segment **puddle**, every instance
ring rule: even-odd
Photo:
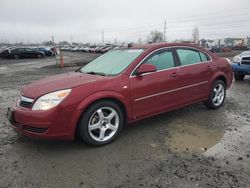
[[[240,157],[244,156],[244,158],[250,154],[249,151],[250,129],[250,123],[248,114],[247,114],[240,116],[237,115],[232,113],[228,113],[227,115],[227,119],[232,122],[236,122],[232,125],[234,126],[229,127],[223,136],[222,140],[209,150],[204,153],[205,155],[209,156],[209,155],[223,158],[226,157],[227,159],[231,157],[234,158]],[[247,157],[248,159],[249,161],[249,157]]]
[[[171,137],[167,139],[167,143],[170,147],[171,150],[175,152],[189,152],[202,153],[204,152],[218,143],[222,139],[223,135],[223,130],[221,129],[211,127],[207,127],[203,125],[189,124],[180,124],[175,127],[172,128],[170,132]]]

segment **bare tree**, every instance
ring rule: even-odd
[[[71,44],[67,41],[62,41],[58,43],[61,45],[69,45]]]
[[[156,31],[151,31],[148,37],[147,38],[148,42],[157,43],[159,43],[163,41],[163,33],[159,31],[155,30]]]
[[[137,43],[140,44],[142,44],[143,43],[141,38],[139,38]]]
[[[42,44],[46,46],[52,46],[53,45],[53,41],[43,41]]]
[[[194,43],[198,43],[199,39],[199,31],[198,27],[195,27],[193,30],[193,34],[192,35]]]

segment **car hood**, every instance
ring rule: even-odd
[[[59,90],[72,88],[78,86],[87,84],[95,82],[102,80],[107,79],[107,77],[105,77],[97,75],[93,75],[76,72],[69,72],[71,73],[66,73],[53,76],[50,76],[40,80],[32,82],[32,83],[28,85],[23,88],[21,94],[24,96],[31,98],[36,98],[48,93]]]
[[[245,51],[240,54],[236,56],[243,57],[248,56],[249,58],[250,54],[250,51]]]

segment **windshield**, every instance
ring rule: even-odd
[[[99,57],[80,69],[80,72],[93,74],[110,75],[115,75],[120,73],[130,64],[145,50],[141,49],[124,49],[122,50],[114,50],[107,53]]]

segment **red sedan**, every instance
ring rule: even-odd
[[[183,44],[168,44],[154,44],[114,50],[107,53],[94,60],[82,68],[78,71],[49,77],[32,83],[22,89],[20,99],[13,104],[8,110],[7,115],[8,119],[15,130],[21,132],[26,135],[52,139],[74,139],[75,135],[79,134],[83,141],[91,145],[103,145],[109,143],[115,139],[122,129],[125,123],[129,123],[195,103],[203,101],[206,106],[213,109],[218,109],[224,102],[227,90],[232,83],[232,70],[229,60],[221,58],[206,50],[193,45]]]

